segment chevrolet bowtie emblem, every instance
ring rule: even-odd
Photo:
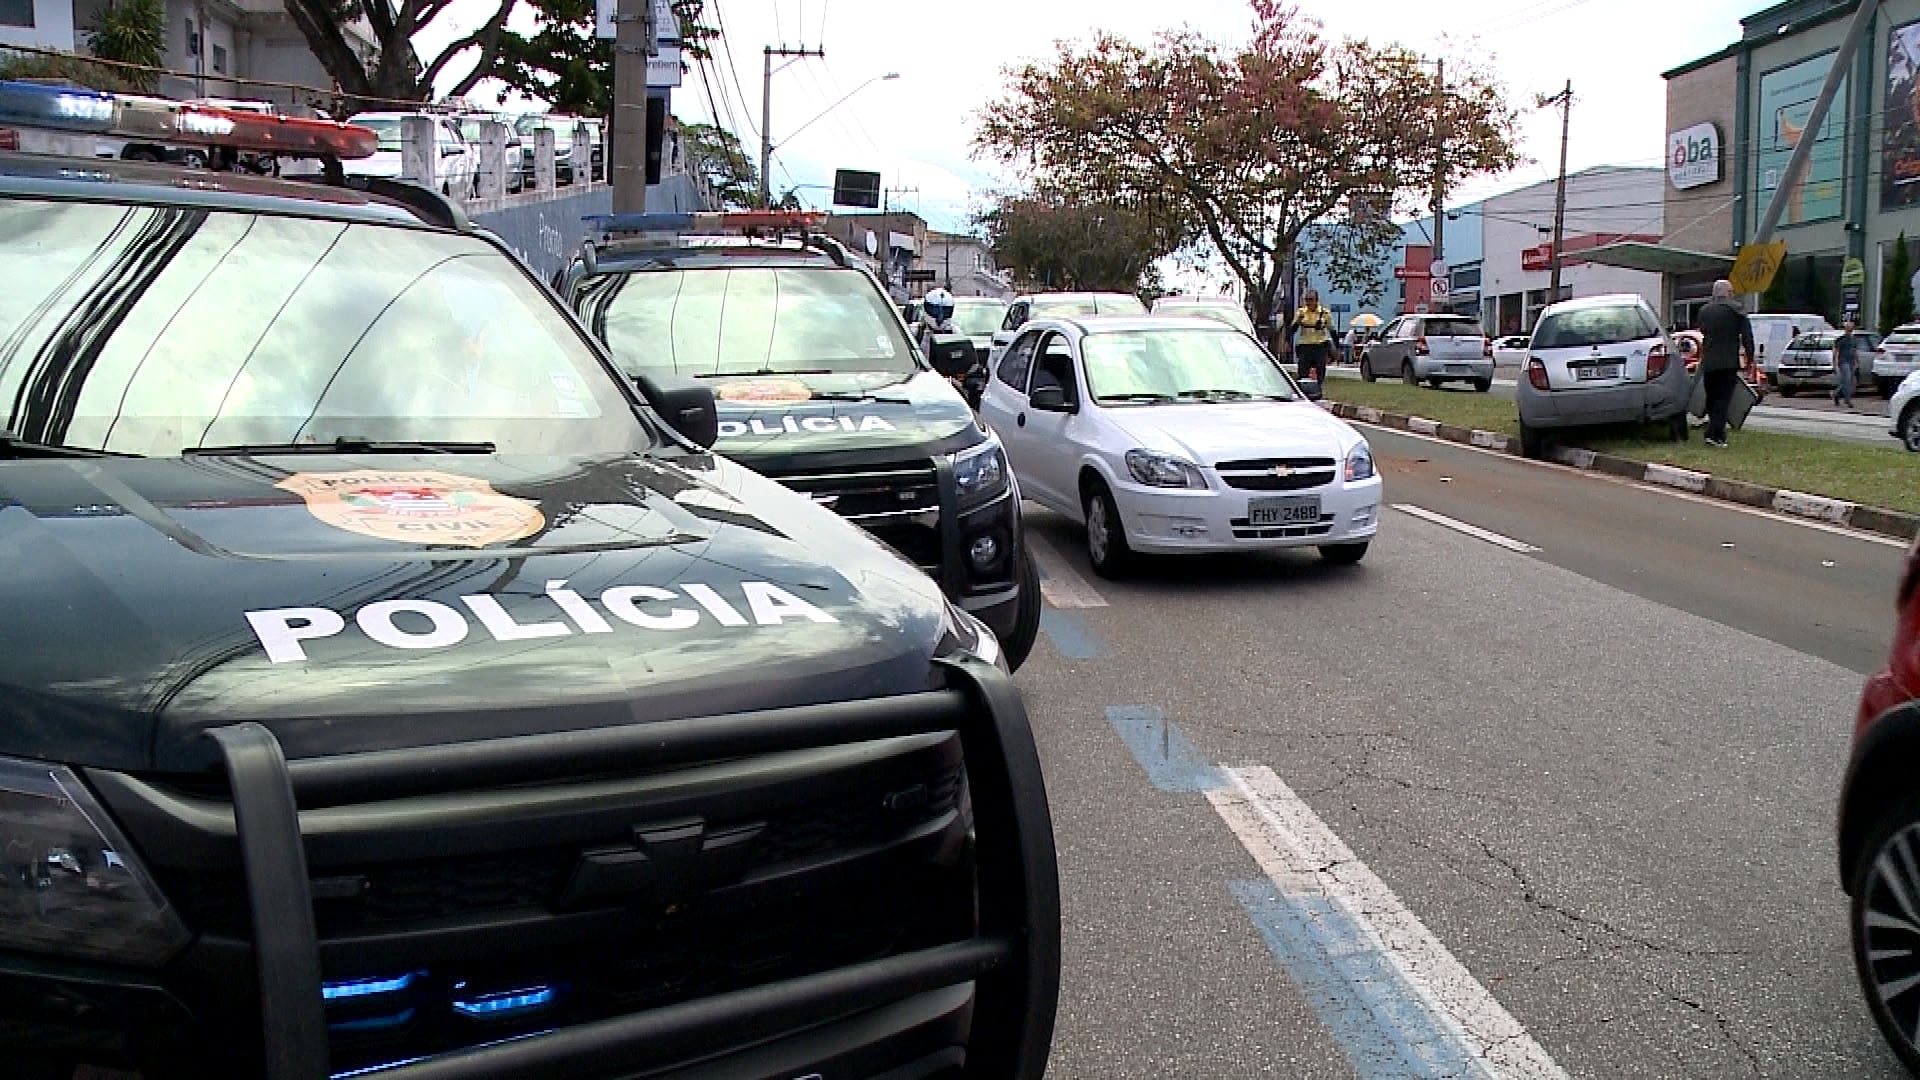
[[[1290,466],[1284,464],[1280,464],[1273,467],[1270,471],[1273,476],[1277,478],[1286,478],[1295,474],[1296,470]]]

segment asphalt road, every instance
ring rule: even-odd
[[[1898,444],[1889,433],[1891,429],[1887,403],[1880,398],[1863,393],[1856,398],[1857,411],[1850,412],[1832,404],[1817,390],[1808,395],[1784,398],[1777,394],[1770,395],[1764,404],[1757,405],[1748,416],[1747,425],[1757,430],[1870,443],[1891,450],[1899,450]],[[1490,394],[1510,400],[1516,396],[1515,382],[1511,368],[1500,368]],[[1331,377],[1359,378],[1357,367],[1335,366],[1328,370]],[[1468,392],[1462,384],[1448,384],[1447,391]]]
[[[1868,538],[1396,433],[1369,431],[1386,478],[1389,510],[1380,540],[1360,567],[1335,570],[1308,553],[1151,563],[1124,583],[1092,577],[1077,528],[1040,509],[1029,514],[1050,596],[1047,631],[1020,677],[1047,768],[1066,897],[1066,978],[1051,1075],[1062,1077],[1568,1075],[1580,1077],[1897,1077],[1854,983],[1832,853],[1832,813],[1860,681],[1887,652],[1900,549]],[[1432,1013],[1460,1001],[1465,1028],[1512,1023],[1499,1052],[1535,1046],[1550,1063],[1492,1073],[1393,1064]],[[1360,896],[1373,939],[1315,906],[1314,887]],[[1247,795],[1265,769],[1291,799]],[[1281,839],[1250,837],[1253,806]],[[1287,864],[1287,840],[1321,856]],[[1433,521],[1432,514],[1486,531],[1490,540]],[[1401,963],[1369,966],[1383,942]]]

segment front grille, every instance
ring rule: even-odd
[[[1334,481],[1337,465],[1333,458],[1315,457],[1294,457],[1227,461],[1216,464],[1215,469],[1227,485],[1236,489],[1266,491],[1293,491],[1321,487]]]
[[[931,464],[919,464],[833,473],[776,475],[772,477],[787,487],[804,494],[867,530],[915,565],[936,576],[943,561],[938,474]]]
[[[467,857],[330,867],[311,872],[316,927],[322,939],[506,912],[550,909],[560,898],[581,855],[582,844]],[[745,857],[746,873],[764,872],[789,862],[878,843],[956,809],[962,780],[959,768],[947,768],[913,781],[895,780],[863,792],[791,807],[759,819],[707,823],[708,834],[758,827]],[[163,889],[197,930],[242,935],[250,927],[241,869],[174,871],[159,868]]]

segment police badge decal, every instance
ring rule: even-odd
[[[358,470],[332,473],[296,472],[274,486],[301,496],[314,517],[337,528],[375,538],[425,544],[451,544],[475,548],[529,536],[545,526],[544,516],[533,503],[496,492],[486,481],[438,471]]]

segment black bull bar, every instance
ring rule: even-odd
[[[811,1021],[883,1006],[904,997],[974,981],[975,999],[966,1058],[966,1074],[983,1078],[1037,1078],[1044,1074],[1061,980],[1059,876],[1042,772],[1024,706],[1007,675],[975,659],[935,661],[946,688],[893,697],[287,761],[270,729],[251,722],[210,730],[229,779],[253,928],[266,1080],[324,1080],[329,1076],[328,1040],[317,935],[298,809],[565,777],[590,760],[596,768],[653,767],[944,731],[960,736],[974,812],[978,919],[974,938],[501,1043],[459,1050],[381,1071],[382,1080],[499,1080],[644,1070],[786,1033]]]

